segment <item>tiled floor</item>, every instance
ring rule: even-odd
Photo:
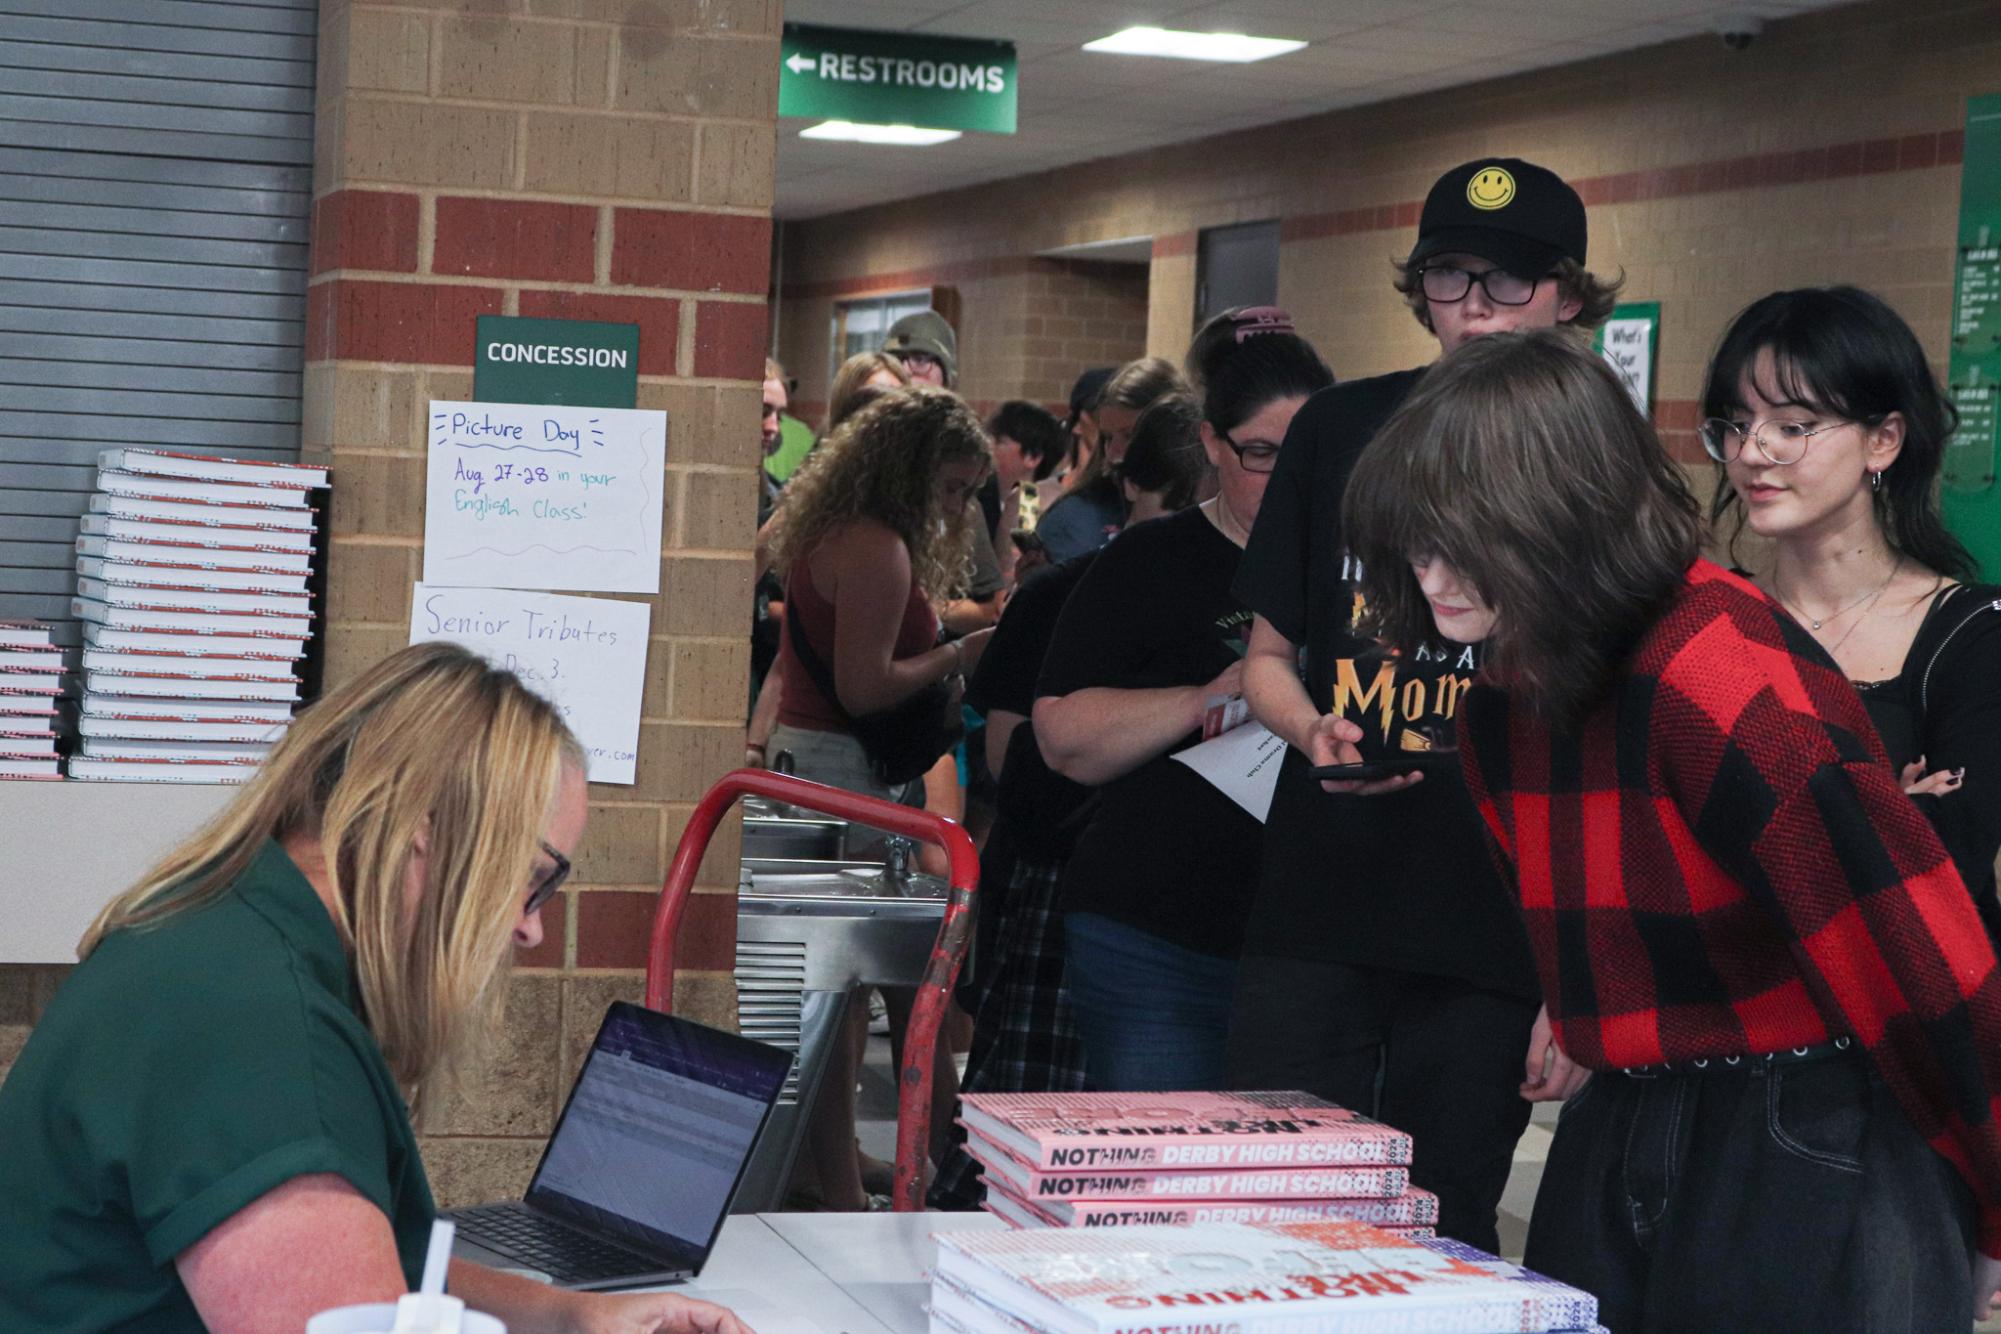
[[[1537,1104],[1530,1124],[1516,1150],[1514,1168],[1503,1197],[1499,1227],[1503,1256],[1521,1258],[1528,1224],[1560,1104]],[[871,1037],[858,1108],[860,1141],[867,1152],[886,1159],[893,1158],[895,1101],[887,1038]],[[1974,1327],[1974,1334],[2001,1334],[2001,1316]]]

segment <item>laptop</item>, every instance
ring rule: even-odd
[[[695,1277],[706,1262],[752,1152],[792,1065],[791,1052],[622,1001],[611,1005],[523,1201],[476,1206],[445,1213],[457,1226],[457,1253],[484,1263],[540,1271],[560,1287],[585,1290],[674,1283]]]

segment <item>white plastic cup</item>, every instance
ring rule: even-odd
[[[349,1306],[323,1312],[310,1318],[304,1334],[394,1334],[398,1309],[395,1302]],[[492,1316],[467,1310],[459,1316],[458,1334],[506,1334],[505,1323]],[[462,1305],[457,1298],[440,1297],[440,1304]],[[428,1331],[413,1331],[412,1334],[428,1334]],[[448,1323],[440,1328],[452,1328]]]

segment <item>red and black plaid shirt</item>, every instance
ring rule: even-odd
[[[1969,1180],[1981,1205],[1981,1249],[2001,1257],[2001,972],[1966,889],[1929,823],[1903,793],[1855,691],[1816,642],[1749,583],[1701,560],[1599,704],[1577,729],[1556,733],[1489,683],[1470,690],[1461,723],[1464,765],[1471,791],[1515,881],[1558,1042],[1572,1059],[1595,1070],[1774,1052],[1850,1035],[1861,1041],[1920,1133]]]

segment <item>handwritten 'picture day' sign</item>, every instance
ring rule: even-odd
[[[526,685],[555,704],[588,752],[590,782],[634,784],[650,610],[644,603],[496,589],[442,587],[419,582],[413,597],[410,642],[453,641],[516,673]]]
[[[654,593],[659,591],[666,425],[663,412],[574,406],[436,401],[430,402],[427,500],[423,579],[433,585]]]

